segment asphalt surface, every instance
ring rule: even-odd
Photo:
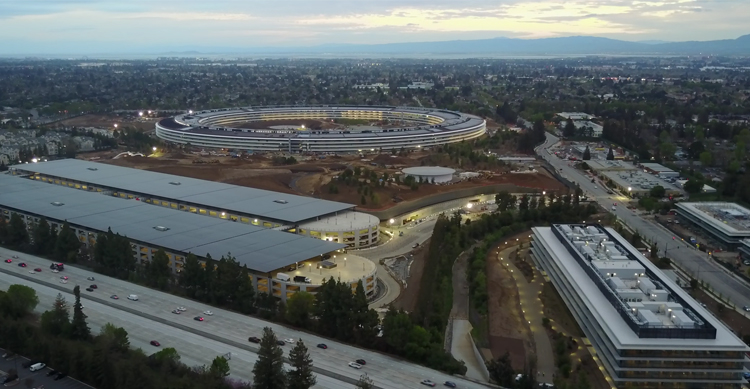
[[[84,288],[95,282],[99,287],[93,292],[82,291],[82,302],[91,327],[96,331],[108,321],[129,331],[131,346],[156,351],[155,347],[148,345],[151,340],[158,340],[163,347],[174,347],[187,365],[208,364],[216,356],[231,353],[230,365],[232,376],[240,379],[251,380],[252,376],[251,370],[257,356],[253,352],[230,346],[231,341],[248,344],[248,336],[261,336],[263,327],[270,326],[280,339],[301,338],[308,347],[315,366],[329,372],[356,380],[366,372],[378,386],[385,388],[415,388],[423,378],[437,382],[452,381],[457,383],[459,388],[484,388],[485,386],[455,377],[387,355],[362,349],[291,329],[255,318],[215,308],[207,305],[153,290],[130,283],[71,267],[60,273],[52,273],[49,269],[50,261],[0,248],[0,258],[5,259],[17,254],[20,258],[10,264],[0,263],[3,268],[13,273],[37,278],[67,288],[70,292],[66,297],[69,303],[73,302],[72,289],[78,283]],[[40,297],[39,312],[50,309],[58,290],[0,272],[0,287],[5,288],[13,283],[24,284],[35,288]],[[318,388],[351,388],[352,384],[318,374]],[[118,309],[117,306],[129,307],[166,321],[166,324]],[[110,300],[114,307],[88,300],[86,296],[93,295],[107,299],[113,294],[119,295],[120,300]],[[366,359],[367,365],[360,370],[351,368],[346,364],[359,358]],[[204,315],[205,321],[199,322],[192,319],[207,310],[213,310],[214,316]],[[222,341],[216,341],[192,332],[192,330],[208,332]],[[179,316],[170,312],[178,306],[184,306],[188,310]],[[38,274],[29,274],[29,270],[39,266],[44,270]],[[130,294],[139,295],[139,301],[130,301],[125,298]],[[61,275],[70,277],[68,284],[58,283]],[[431,233],[431,223],[424,222],[421,227]],[[329,348],[325,351],[314,346],[324,342]],[[171,323],[182,325],[190,330],[175,329]],[[28,267],[23,268],[16,266],[19,261],[27,262]],[[410,247],[409,241],[393,247]],[[90,276],[97,278],[94,282],[85,280]],[[287,352],[292,347],[288,345],[283,347]]]
[[[28,358],[18,356],[13,358],[7,359],[0,358],[0,383],[10,369],[16,369],[20,380],[14,385],[19,388],[38,388],[42,387],[45,389],[90,389],[93,388],[70,377],[66,377],[57,381],[54,380],[55,376],[47,377],[46,374],[51,371],[49,367],[33,372],[27,368],[23,368],[22,364],[28,361]],[[0,348],[0,355],[5,354],[6,350]]]
[[[584,192],[610,212],[614,214],[629,227],[651,242],[656,242],[661,254],[667,248],[667,256],[692,275],[709,284],[716,293],[728,298],[737,306],[750,305],[750,287],[733,276],[720,266],[709,260],[706,253],[700,251],[691,245],[680,240],[674,240],[672,232],[654,222],[642,218],[631,210],[619,205],[613,212],[612,207],[615,203],[619,204],[630,199],[617,194],[609,194],[598,182],[592,183],[590,178],[572,166],[569,161],[561,159],[549,151],[550,147],[560,140],[547,132],[547,138],[544,144],[537,147],[536,152],[546,160],[566,178],[578,184]]]

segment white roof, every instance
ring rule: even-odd
[[[402,169],[403,173],[410,175],[427,176],[434,176],[451,175],[455,173],[455,170],[450,168],[435,166],[422,166],[418,167],[413,167]]]

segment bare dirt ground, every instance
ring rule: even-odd
[[[89,114],[63,120],[49,124],[49,127],[55,127],[59,125],[73,127],[101,127],[114,129],[113,125],[116,123],[121,127],[129,127],[138,129],[144,131],[154,131],[155,123],[162,118],[152,118],[136,121],[125,115],[111,114],[106,115],[96,114]]]
[[[424,269],[425,261],[425,256],[429,249],[430,239],[413,251],[414,256],[409,271],[409,276],[407,280],[407,286],[393,303],[394,307],[398,309],[402,309],[408,312],[413,312],[416,307],[420,289],[420,283]]]
[[[516,285],[512,277],[496,258],[493,254],[499,249],[495,248],[488,253],[487,268],[487,279],[489,299],[488,304],[488,311],[490,347],[494,358],[498,358],[508,352],[511,358],[514,369],[519,370],[523,369],[528,354],[527,347],[530,343],[531,336],[527,326],[523,324],[523,319],[518,292]]]

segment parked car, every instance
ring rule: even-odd
[[[47,365],[43,363],[37,363],[32,365],[29,368],[30,371],[34,372],[43,369]]]
[[[326,344],[320,343],[322,344],[317,344],[317,347],[322,349],[326,349],[328,348]]]
[[[257,344],[261,342],[261,339],[260,339],[256,337],[249,337],[248,340],[250,342],[255,343]]]
[[[0,384],[6,384],[11,383],[19,379],[19,376],[16,374],[11,374],[1,379],[0,380]]]
[[[153,340],[149,343],[153,346],[159,347],[160,345],[159,341]]]
[[[53,369],[52,369],[45,375],[49,377],[57,374],[59,372]]]
[[[60,380],[66,377],[67,377],[67,373],[59,372],[61,373],[58,373],[54,380],[56,380],[54,381]]]

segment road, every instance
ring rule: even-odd
[[[149,350],[148,342],[153,339],[158,340],[165,347],[176,347],[186,362],[207,364],[217,355],[232,353],[231,370],[238,378],[249,379],[256,354],[231,346],[231,342],[246,344],[249,336],[261,336],[263,327],[271,327],[279,338],[301,338],[310,349],[310,354],[316,366],[329,372],[354,379],[367,372],[377,385],[384,388],[416,388],[420,380],[427,379],[440,383],[450,381],[458,383],[458,388],[484,388],[485,386],[455,377],[387,355],[355,347],[251,317],[215,308],[207,305],[73,267],[67,267],[65,271],[57,274],[49,270],[50,261],[0,248],[0,257],[7,258],[16,255],[20,256],[12,264],[0,263],[3,269],[19,275],[29,276],[65,287],[71,291],[76,284],[86,287],[93,283],[99,287],[93,292],[82,291],[82,300],[91,321],[98,326],[110,322],[126,329],[129,333],[134,346]],[[3,284],[14,283],[28,284],[45,296],[40,305],[41,310],[49,309],[58,291],[38,284],[3,275]],[[118,306],[134,308],[143,314],[154,316],[166,324],[120,310]],[[359,358],[366,359],[367,365],[361,370],[352,369],[346,364]],[[320,387],[333,388],[341,387],[341,381],[321,383],[329,378],[319,374]],[[98,303],[86,298],[92,294],[109,300],[113,307]],[[214,311],[214,316],[205,316],[205,321],[199,322],[192,319],[208,309]],[[192,331],[205,331],[220,339],[212,341]],[[170,312],[178,306],[185,306],[188,310],[179,316]],[[68,284],[59,284],[59,277],[64,274],[70,278]],[[43,272],[33,275],[28,273],[30,268],[41,267]],[[140,301],[130,301],[125,298],[130,294],[137,294]],[[325,351],[314,346],[324,342],[329,348]],[[19,261],[27,262],[28,267],[24,268],[16,266]],[[171,324],[183,325],[187,330],[176,329]],[[119,295],[119,300],[107,299],[112,294]],[[96,282],[87,281],[86,277],[96,277]],[[286,353],[290,346],[284,346]],[[72,295],[68,299],[72,303]]]
[[[584,192],[610,212],[614,214],[629,227],[651,242],[655,242],[660,252],[667,250],[667,255],[682,268],[697,278],[709,284],[715,293],[728,298],[737,306],[750,306],[750,287],[707,258],[707,254],[696,249],[691,245],[680,240],[673,240],[674,234],[662,226],[654,222],[644,219],[637,214],[625,207],[618,206],[612,211],[613,206],[629,199],[616,194],[608,194],[600,184],[591,182],[591,178],[572,166],[565,160],[559,158],[549,151],[550,147],[558,142],[559,138],[547,133],[547,138],[544,144],[537,147],[536,152],[546,160],[566,178],[578,184]]]

